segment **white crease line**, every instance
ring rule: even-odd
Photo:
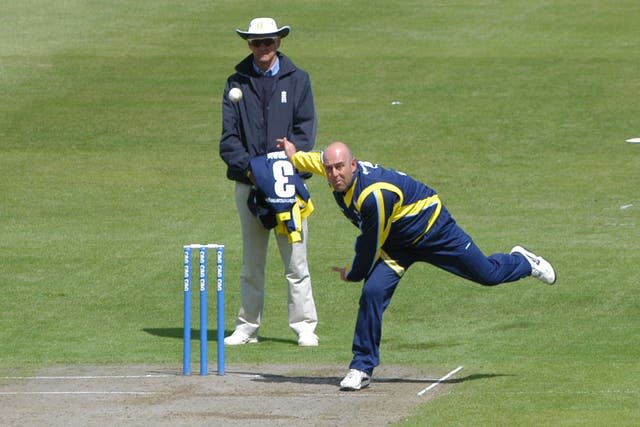
[[[0,396],[21,395],[148,395],[169,394],[167,393],[155,392],[133,391],[33,391],[19,392],[0,392]]]
[[[160,378],[173,377],[173,375],[106,375],[104,376],[10,376],[0,377],[0,379],[12,380],[57,380],[61,379],[65,380],[70,379],[77,379],[81,380],[86,379],[129,379],[152,378]]]
[[[446,380],[457,373],[463,369],[463,366],[459,366],[438,380],[434,383],[417,393],[417,396],[421,396],[430,390],[434,388],[442,382]]]

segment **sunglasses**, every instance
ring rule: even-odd
[[[263,39],[253,39],[249,41],[250,45],[257,48],[263,45],[267,47],[269,47],[276,43],[276,39],[274,38],[265,38]]]

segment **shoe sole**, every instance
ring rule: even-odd
[[[361,382],[360,385],[357,387],[340,386],[340,390],[343,391],[355,391],[360,390],[369,386],[371,379],[369,378]]]
[[[249,344],[256,344],[258,343],[258,339],[256,338],[251,338],[247,340],[246,341],[234,343],[230,343],[224,342],[224,345],[227,346],[235,346]]]
[[[369,383],[365,383],[367,384],[362,385],[359,387],[340,387],[340,390],[343,391],[357,391],[365,388],[369,386]]]
[[[549,286],[555,285],[556,281],[557,283],[558,275],[556,270],[553,266],[549,261],[544,258],[540,256],[539,257],[539,258],[548,264],[553,272],[554,278],[552,282],[550,283],[545,283]]]

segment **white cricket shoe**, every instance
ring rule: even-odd
[[[511,251],[511,253],[518,253],[524,256],[530,264],[532,269],[532,275],[547,284],[552,286],[556,281],[556,273],[552,265],[546,260],[540,256],[538,256],[531,252],[520,246],[515,246]]]
[[[238,331],[234,331],[234,333],[224,339],[224,346],[231,346],[258,343],[258,338],[254,336],[250,336],[242,332]]]
[[[319,345],[319,339],[317,335],[315,333],[311,332],[304,332],[299,335],[298,340],[298,346],[305,347],[314,347]]]
[[[370,376],[365,372],[355,369],[350,369],[347,375],[343,379],[340,383],[341,390],[352,391],[359,390],[366,387],[370,384]]]

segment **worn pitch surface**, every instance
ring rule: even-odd
[[[218,376],[215,371],[204,377],[197,375],[197,365],[193,370],[196,374],[185,378],[177,368],[146,366],[90,367],[68,367],[50,368],[29,376],[4,376],[0,378],[0,417],[4,426],[95,426],[116,425],[192,426],[197,425],[220,426],[336,426],[345,425],[356,426],[387,425],[409,416],[418,406],[451,389],[455,380],[445,381],[422,396],[417,396],[418,392],[439,380],[446,372],[424,372],[413,368],[389,366],[377,368],[370,387],[357,392],[339,391],[338,384],[345,372],[345,367],[329,366],[240,365],[226,367],[226,375]]]

